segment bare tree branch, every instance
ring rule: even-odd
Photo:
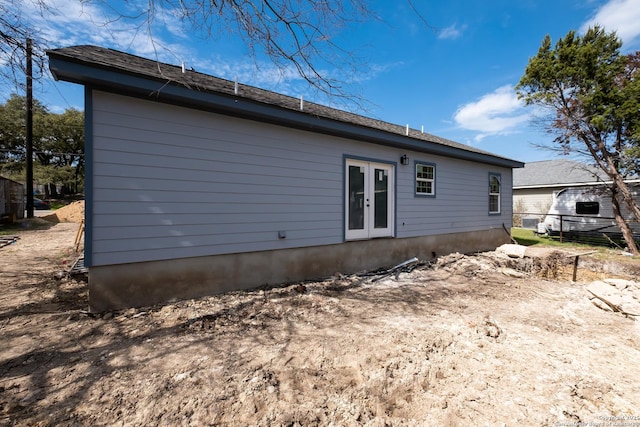
[[[241,40],[257,68],[260,69],[264,56],[274,65],[284,79],[295,74],[307,82],[310,87],[334,100],[358,103],[362,101],[348,86],[349,82],[366,67],[366,61],[339,40],[341,33],[351,25],[378,19],[366,0],[163,0],[129,1],[114,3],[107,0],[72,0],[68,3],[86,10],[86,20],[99,28],[109,29],[115,45],[122,45],[122,32],[132,32],[131,43],[143,34],[159,60],[163,51],[172,52],[179,59],[183,55],[173,47],[163,45],[163,32],[169,27],[165,23],[182,25],[181,31],[189,37],[210,40],[230,35]],[[26,10],[38,10],[41,16],[66,13],[54,9],[53,0],[0,0],[0,64],[6,81],[18,82],[22,80],[24,58],[23,47],[27,34],[33,38],[36,66],[41,74],[44,70],[45,60],[44,50],[57,41],[47,40],[35,31],[34,23],[29,21],[30,16],[20,16]],[[432,28],[411,0],[407,0],[411,9],[427,28]],[[96,10],[100,16],[91,16]]]
[[[43,41],[29,23],[18,13],[22,0],[1,0],[0,5],[0,65],[0,77],[5,83],[10,82],[19,88],[23,86],[25,69],[26,39],[30,37],[33,41],[33,54],[34,73],[36,78],[44,72],[46,63],[43,46]],[[35,7],[39,8],[41,14],[47,10],[46,3],[38,0],[33,2]]]

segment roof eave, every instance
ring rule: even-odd
[[[595,181],[593,182],[569,183],[548,184],[542,185],[513,185],[514,190],[524,189],[551,188],[560,188],[579,187],[583,187],[604,185],[608,185],[612,184],[612,181]],[[632,179],[623,181],[627,184],[636,184],[640,183],[640,179]]]
[[[432,142],[428,142],[360,125],[330,119],[251,100],[246,98],[207,91],[198,91],[166,81],[129,73],[123,71],[72,60],[66,57],[57,55],[55,51],[49,51],[49,68],[55,79],[81,84],[101,90],[193,108],[290,127],[409,150],[510,168],[524,168],[524,163],[510,159],[469,151]]]

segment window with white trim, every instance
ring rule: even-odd
[[[435,196],[435,164],[420,162],[415,162],[415,194],[418,196]]]
[[[500,207],[501,185],[501,178],[500,174],[489,174],[489,214],[500,214],[501,211]]]

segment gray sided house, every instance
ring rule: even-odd
[[[89,269],[89,296],[91,310],[101,311],[260,286],[323,277],[393,265],[415,256],[425,259],[455,251],[468,252],[488,250],[508,241],[512,215],[512,170],[524,164],[421,132],[173,66],[99,47],[77,46],[48,51],[51,71],[55,78],[85,85],[86,149],[86,219],[85,264]]]
[[[583,187],[600,186],[607,180],[603,172],[596,168],[580,162],[566,159],[559,159],[526,163],[524,168],[514,170],[513,177],[513,192],[514,212],[525,216],[533,216],[541,220],[548,211],[552,204],[556,194],[563,189],[573,187]]]

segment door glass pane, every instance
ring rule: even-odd
[[[374,189],[375,193],[374,198],[374,205],[375,209],[374,214],[374,228],[387,228],[388,220],[388,174],[387,170],[383,169],[374,168]]]
[[[364,190],[365,178],[364,167],[349,165],[348,196],[348,226],[350,230],[360,230],[364,229],[364,210],[365,206],[364,199]]]

